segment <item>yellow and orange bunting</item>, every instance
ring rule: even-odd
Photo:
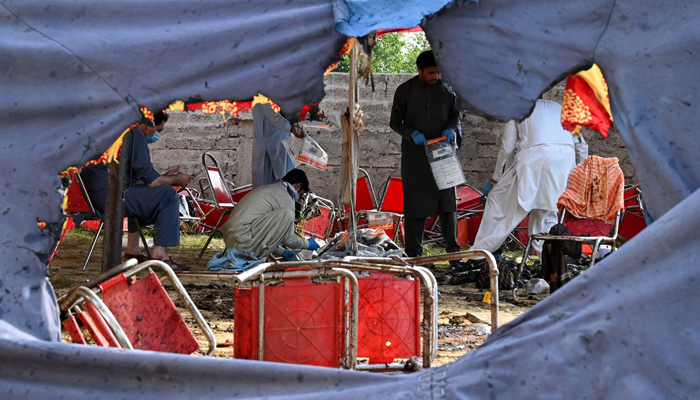
[[[179,100],[169,105],[165,110],[166,112],[173,111],[185,111],[185,104],[183,101]]]
[[[154,117],[153,113],[149,110],[145,106],[141,105],[140,108],[141,111],[144,117],[144,118],[148,119],[153,122],[154,121]]]
[[[349,37],[341,49],[338,54],[341,56],[343,56],[350,53],[354,44],[355,44],[357,40],[353,37]],[[328,67],[324,73],[324,76],[328,75],[338,64],[340,62],[336,62],[328,66]]]
[[[603,137],[607,137],[609,129],[613,121],[610,106],[607,84],[599,67],[594,64],[591,68],[568,77],[562,105],[561,119],[562,127],[577,135],[583,126],[600,132]]]
[[[257,94],[254,98],[251,105],[251,110],[255,105],[260,104],[270,104],[270,105],[275,113],[279,113],[280,109],[281,108],[268,98],[261,94]]]

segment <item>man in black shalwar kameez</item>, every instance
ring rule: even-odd
[[[449,142],[453,142],[457,128],[459,114],[456,105],[455,95],[446,89],[442,84],[432,51],[427,51],[420,54],[416,60],[418,75],[400,85],[395,92],[391,114],[390,127],[402,136],[401,174],[403,183],[405,227],[405,251],[409,257],[421,256],[423,252],[422,241],[426,219],[434,215],[439,214],[442,231],[446,244],[446,252],[459,252],[460,247],[456,240],[457,234],[456,201],[455,188],[439,190],[434,180],[425,150],[427,141],[446,135]],[[455,264],[459,261],[455,260],[450,263]]]

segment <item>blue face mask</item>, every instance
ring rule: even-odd
[[[160,134],[158,131],[154,131],[156,132],[151,136],[147,136],[146,138],[146,142],[149,144],[155,143],[160,138]]]

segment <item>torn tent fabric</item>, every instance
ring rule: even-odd
[[[413,27],[419,24],[423,18],[437,12],[445,6],[453,2],[449,0],[434,0],[429,2],[418,0],[388,1],[346,0],[332,0],[336,21],[336,29],[343,34],[354,37],[364,36],[375,30],[384,29],[392,29],[406,27]]]
[[[608,86],[612,113],[634,167],[634,174],[642,184],[645,204],[652,219],[657,219],[700,187],[700,141],[696,140],[700,118],[698,97],[700,82],[697,78],[700,62],[697,45],[700,29],[695,22],[700,12],[700,4],[690,0],[679,1],[672,7],[660,7],[654,2],[599,0],[580,2],[559,2],[554,8],[548,0],[518,1],[493,0],[476,3],[455,2],[421,24],[435,52],[443,80],[457,93],[461,108],[504,121],[513,118],[521,119],[527,116],[541,93],[567,75],[589,68],[594,63],[600,67]]]
[[[0,268],[0,282],[13,290],[0,301],[0,318],[41,339],[58,341],[60,332],[53,290],[46,278],[49,253],[61,231],[64,219],[60,206],[63,196],[59,172],[99,156],[127,127],[141,119],[140,104],[151,110],[161,109],[178,100],[187,101],[249,100],[261,92],[290,112],[320,101],[324,95],[323,72],[334,61],[346,38],[335,30],[332,3],[322,0],[291,1],[273,0],[262,3],[165,1],[131,2],[81,0],[57,3],[49,0],[14,1],[2,0],[0,10],[0,115],[2,138],[0,166],[6,173],[2,183],[3,197],[0,218],[0,257],[13,265]],[[37,221],[45,221],[47,229],[38,228]]]
[[[681,0],[668,7],[648,0],[598,0],[574,2],[483,0],[477,3],[455,2],[440,11],[441,5],[411,2],[402,11],[403,20],[393,18],[396,1],[353,2],[355,15],[364,10],[378,22],[347,19],[348,26],[360,35],[375,29],[421,24],[436,53],[444,81],[456,92],[462,108],[503,121],[528,116],[536,98],[558,79],[598,64],[608,83],[612,112],[643,188],[647,209],[656,221],[615,252],[525,314],[494,332],[484,345],[450,364],[406,376],[390,376],[302,366],[107,349],[59,343],[59,322],[54,292],[46,277],[46,262],[62,226],[60,171],[86,162],[108,147],[127,126],[139,119],[138,104],[159,110],[176,100],[193,101],[242,100],[263,92],[287,111],[321,100],[323,71],[334,61],[346,38],[335,30],[336,19],[331,1],[200,2],[155,0],[147,2],[101,1],[0,0],[0,111],[2,187],[0,221],[0,397],[4,399],[85,398],[282,398],[287,399],[380,397],[454,399],[512,398],[700,398],[700,321],[687,313],[700,307],[693,275],[699,268],[697,227],[700,223],[700,142],[696,141],[700,98],[699,4],[690,0]]]

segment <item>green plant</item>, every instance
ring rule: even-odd
[[[430,45],[425,36],[424,32],[413,32],[403,33],[399,32],[386,34],[380,37],[372,51],[372,70],[376,73],[417,73],[415,61],[418,55],[422,52],[430,49]],[[340,61],[333,72],[350,72],[349,56],[345,56],[344,60]]]

